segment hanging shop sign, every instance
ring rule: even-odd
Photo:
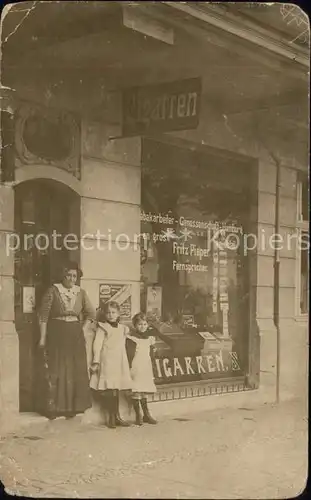
[[[131,321],[132,314],[131,285],[120,285],[105,283],[99,285],[99,304],[101,308],[105,303],[109,302],[114,301],[118,303],[120,307],[120,313],[121,321],[125,321],[127,322]]]
[[[155,85],[125,89],[122,98],[123,117],[122,132],[123,136],[147,135],[171,131],[193,129],[197,128],[199,121],[201,93],[201,78],[189,79]]]

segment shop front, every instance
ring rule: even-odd
[[[249,257],[243,246],[244,236],[250,229],[250,194],[253,164],[226,155],[221,151],[191,148],[187,142],[181,142],[179,146],[164,142],[145,139],[142,146],[141,267],[141,308],[159,333],[154,362],[154,375],[159,388],[158,399],[166,399],[205,394],[214,391],[244,390],[248,388],[249,339],[251,324],[250,303]]]
[[[175,399],[258,388],[262,401],[274,400],[277,377],[288,394],[296,396],[304,376],[301,360],[306,352],[305,334],[297,327],[295,303],[300,321],[307,319],[308,273],[307,251],[298,256],[295,247],[281,250],[281,283],[276,291],[273,247],[247,249],[250,235],[274,235],[276,204],[280,205],[281,233],[307,230],[307,215],[296,216],[300,193],[298,172],[306,172],[305,95],[306,67],[294,70],[270,53],[256,52],[251,43],[188,16],[174,13],[178,8],[158,2],[141,23],[113,24],[103,34],[99,7],[88,5],[89,15],[100,23],[99,33],[91,34],[83,18],[78,24],[80,35],[60,43],[61,18],[50,26],[53,50],[42,43],[42,35],[29,37],[23,30],[30,21],[50,18],[45,9],[57,10],[57,4],[41,3],[5,43],[5,86],[14,90],[14,116],[5,127],[8,134],[2,154],[0,232],[4,242],[29,235],[75,234],[79,243],[75,250],[56,252],[42,248],[4,254],[5,245],[1,245],[0,328],[4,346],[1,353],[4,407],[11,411],[34,411],[34,355],[37,336],[33,306],[38,304],[63,255],[79,261],[84,274],[82,284],[95,307],[117,297],[122,308],[122,321],[131,324],[132,315],[143,309],[158,333],[153,368],[158,391],[152,401]],[[282,355],[278,352],[274,319],[274,296],[278,292],[282,330]],[[276,168],[281,165],[280,196],[276,197]],[[26,47],[26,39],[32,48],[19,54],[12,49]],[[67,4],[66,9],[79,10],[78,4]],[[263,74],[266,82],[264,101],[262,97]],[[142,4],[130,11],[146,10]],[[70,23],[70,12],[61,21]],[[38,118],[39,109],[43,110],[44,120]],[[136,246],[136,234],[140,234],[140,245]],[[296,281],[296,266],[302,274]],[[276,367],[281,358],[281,376]]]

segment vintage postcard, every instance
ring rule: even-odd
[[[49,1],[6,2],[1,13],[1,62],[0,265],[0,467],[1,493],[36,498],[116,498],[279,499],[299,496],[307,482],[309,315],[309,114],[310,31],[308,16],[298,5],[282,2]]]

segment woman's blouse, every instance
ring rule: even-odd
[[[65,288],[62,284],[55,284],[48,289],[43,298],[39,312],[39,322],[46,323],[51,319],[69,316],[76,316],[79,320],[95,319],[95,312],[85,291],[78,286],[75,286],[70,289]]]

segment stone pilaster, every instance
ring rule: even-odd
[[[274,251],[271,245],[271,237],[275,231],[275,212],[276,170],[276,166],[270,162],[260,160],[258,166],[258,203],[256,211],[257,243],[256,255],[255,259],[256,263],[256,267],[255,278],[252,282],[252,286],[256,291],[256,314],[259,338],[260,362],[258,367],[260,375],[260,389],[265,400],[273,400],[275,396],[276,372],[276,329],[273,321],[274,287]]]
[[[13,414],[17,414],[19,410],[19,347],[18,338],[14,324],[14,253],[9,247],[10,236],[14,230],[14,192],[12,187],[8,185],[0,184],[0,342],[1,346],[0,353],[0,414],[4,420],[7,414],[9,419]]]
[[[140,250],[137,244],[137,236],[140,232],[141,170],[141,142],[138,138],[109,140],[109,137],[119,135],[115,127],[97,123],[84,123],[83,128],[82,147],[83,151],[82,158],[81,240],[81,266],[84,274],[83,286],[87,291],[93,304],[97,306],[99,302],[99,284],[124,285],[131,285],[132,315],[140,310]],[[91,417],[89,412],[88,418],[101,418],[95,401]],[[90,333],[86,349],[91,350],[92,337]],[[125,412],[128,406],[124,403],[122,407]]]

